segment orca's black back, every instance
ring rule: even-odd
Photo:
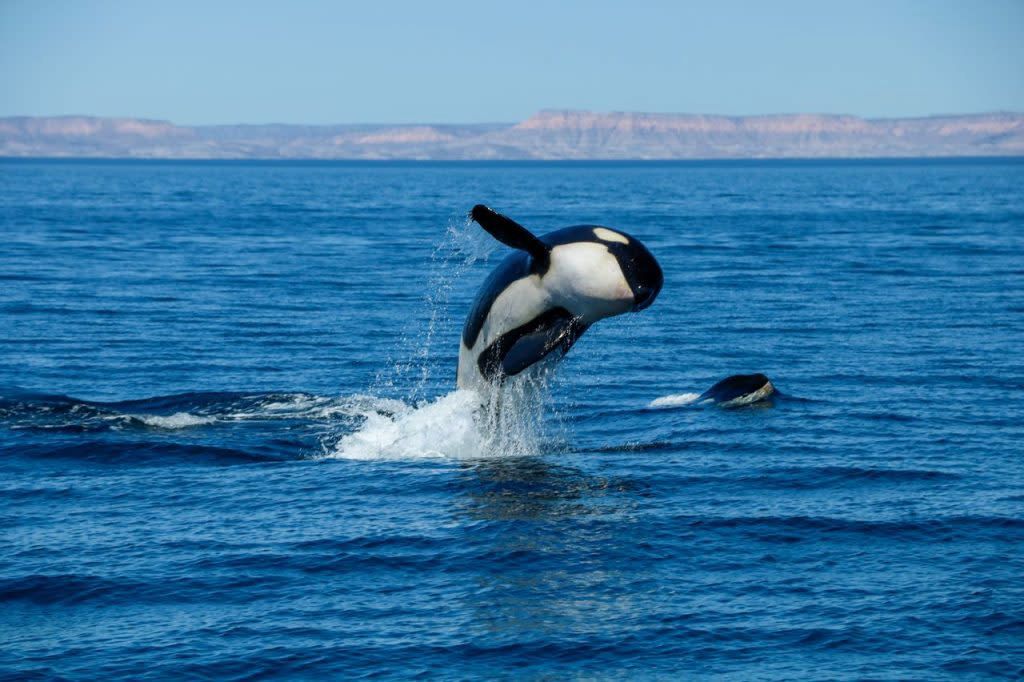
[[[763,374],[758,373],[745,375],[734,375],[720,381],[715,384],[701,395],[698,400],[712,399],[716,402],[723,403],[754,393],[765,386],[769,381],[768,377]]]
[[[530,272],[532,258],[526,252],[516,251],[506,257],[490,274],[482,285],[466,320],[463,331],[463,341],[467,348],[472,348],[492,306],[497,297],[515,280],[528,276]]]

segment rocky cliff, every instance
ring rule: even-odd
[[[610,113],[546,110],[516,124],[416,125],[250,125],[180,126],[164,121],[79,116],[0,118],[0,157],[187,158],[237,159],[254,158],[311,159],[647,159],[784,158],[824,158],[1024,155],[1024,113],[999,113],[913,118],[867,119],[852,116],[805,114],[736,117],[682,114]]]

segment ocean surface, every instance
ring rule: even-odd
[[[0,676],[34,679],[486,678],[495,679],[980,679],[1024,675],[1024,160],[826,162],[574,163],[0,162]],[[538,231],[594,222],[625,230],[645,242],[665,269],[665,289],[649,310],[597,323],[541,387],[512,399],[499,427],[483,426],[473,394],[454,391],[459,332],[476,289],[506,251],[464,216],[481,201]],[[695,403],[693,397],[729,374],[765,372],[790,399],[738,409]]]

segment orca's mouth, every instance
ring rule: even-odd
[[[634,311],[644,310],[652,304],[662,289],[664,279],[661,267],[648,250],[638,242],[634,244],[632,257],[628,262],[627,280],[634,295]]]
[[[652,287],[638,286],[634,291],[634,302],[633,311],[640,311],[648,307],[652,304],[658,293],[658,289]]]

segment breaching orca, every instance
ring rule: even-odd
[[[484,282],[467,317],[461,340],[457,381],[459,388],[477,388],[497,384],[554,353],[563,356],[591,324],[603,318],[644,309],[652,303],[663,286],[663,273],[657,261],[644,245],[626,233],[597,225],[583,225],[564,228],[538,237],[514,221],[480,204],[471,210],[470,217],[501,243],[518,250],[503,260]]]
[[[746,375],[734,375],[720,381],[715,384],[696,399],[696,403],[711,401],[721,406],[728,407],[740,406],[769,400],[778,393],[772,383],[766,375],[758,373]]]

